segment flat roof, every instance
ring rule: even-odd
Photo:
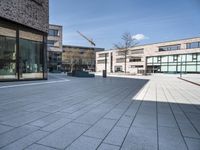
[[[105,50],[105,48],[91,47],[82,46],[70,45],[63,45],[63,48],[74,48],[87,49],[100,49]]]
[[[166,41],[158,42],[146,44],[137,45],[134,47],[131,48],[135,48],[145,46],[152,45],[166,43],[170,42],[174,42],[178,41],[176,42],[180,41],[187,40],[200,38],[200,37],[193,37],[189,38],[186,38],[174,40]],[[107,49],[104,51],[111,51],[116,49]]]
[[[186,38],[173,40],[167,41],[158,42],[146,44],[137,45],[136,47],[139,46],[143,46],[150,45],[159,44],[171,42],[175,42],[178,41],[176,42],[180,41],[193,39],[200,38],[200,37],[193,37],[189,38]]]
[[[52,26],[63,27],[62,25],[53,24],[49,24],[49,26]]]

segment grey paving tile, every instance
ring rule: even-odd
[[[76,123],[70,123],[65,126],[52,133],[43,139],[38,142],[39,143],[43,145],[45,145],[56,148],[60,149],[64,149],[66,147],[70,144],[77,138],[85,131],[90,127],[89,125],[85,125]]]
[[[183,137],[182,137],[180,132],[178,128],[172,128],[164,127],[160,127],[158,128],[159,138],[159,149],[162,150],[178,150],[176,149],[186,150],[187,148],[184,142]]]
[[[120,104],[117,108],[114,109],[105,116],[104,118],[117,119],[119,119],[121,116],[127,109],[131,102],[128,102]]]
[[[101,141],[102,140],[90,137],[82,136],[80,137],[67,148],[66,150],[95,150],[97,148]]]
[[[16,128],[0,135],[0,148],[5,146],[12,142],[13,142],[33,132],[37,130],[39,128],[28,126],[24,126],[22,127]]]
[[[66,118],[62,118],[62,119],[55,121],[57,122],[52,123],[49,125],[42,128],[41,130],[47,131],[51,132],[59,128],[72,121],[72,119]]]
[[[125,115],[118,121],[117,126],[122,127],[129,128],[132,122],[133,118],[133,116]]]
[[[56,149],[44,146],[42,145],[34,144],[29,147],[24,150],[56,150]]]
[[[189,138],[185,138],[187,145],[189,149],[190,150],[199,150],[200,148],[200,139]]]
[[[133,126],[140,127],[142,127],[152,129],[157,129],[157,126],[156,115],[152,115],[151,113],[151,115],[144,113],[146,114],[137,114],[137,115],[133,123]]]
[[[132,127],[129,131],[127,137],[126,137],[124,142],[122,146],[122,150],[130,150],[134,149],[139,150],[144,150],[148,149],[149,150],[156,150],[157,148],[157,130],[151,129],[140,128],[136,127]]]
[[[110,110],[112,106],[110,106],[110,108],[106,108],[102,109],[98,108],[99,109],[92,110],[84,115],[80,117],[75,120],[77,122],[88,124],[92,124],[91,125],[95,123],[97,121],[102,117]]]
[[[58,111],[62,108],[61,107],[56,105],[48,105],[50,106],[46,106],[38,110],[41,111],[51,113]]]
[[[177,125],[175,120],[173,114],[164,114],[158,113],[158,126],[171,127],[177,128]]]
[[[13,127],[2,125],[0,123],[0,134],[10,130],[14,128]]]
[[[192,125],[191,123],[180,123],[179,126],[183,135],[183,136],[187,137],[196,138],[200,138],[200,135],[199,134]]]
[[[21,150],[29,146],[35,142],[48,134],[47,132],[40,131],[36,131],[36,132],[29,134],[29,135],[22,138],[13,143],[10,144],[2,149],[3,150]]]
[[[99,150],[119,150],[121,148],[119,147],[114,145],[110,145],[105,143],[102,143],[98,149]]]
[[[112,128],[116,122],[116,120],[104,119],[102,119],[98,122],[86,132],[85,131],[84,135],[92,137],[99,138],[103,139],[108,133]]]
[[[63,115],[59,114],[50,114],[52,115],[48,115],[48,116],[37,120],[29,124],[31,125],[41,127],[43,127],[60,119],[63,118]]]
[[[106,137],[105,141],[116,144],[121,143],[124,133],[123,129],[131,128],[123,144],[122,149],[137,149],[141,150],[152,149],[157,149],[157,122],[158,120],[159,141],[160,149],[173,149],[173,147],[184,149],[184,138],[190,150],[198,147],[200,132],[200,112],[199,87],[180,80],[173,77],[158,76],[138,77],[134,78],[145,78],[150,79],[147,85],[138,94],[138,91],[142,88],[146,81],[137,79],[119,78],[109,78],[105,79],[99,78],[90,79],[70,78],[70,82],[52,84],[53,86],[48,84],[39,86],[29,86],[17,88],[10,88],[9,90],[1,89],[0,92],[1,97],[0,106],[0,145],[7,146],[14,144],[21,145],[32,142],[37,139],[36,128],[33,130],[26,129],[27,126],[9,130],[13,126],[18,127],[29,123],[41,127],[40,130],[48,131],[49,135],[37,143],[30,146],[31,149],[51,149],[55,148],[62,149],[71,144],[73,150],[79,147],[90,148],[96,147],[96,143]],[[119,146],[102,143],[98,149],[119,149]],[[64,113],[57,116],[49,113],[54,113],[58,114],[57,111],[61,112],[65,111],[69,113]],[[82,135],[87,129],[88,137]],[[177,127],[173,115],[174,114],[179,127]],[[109,118],[108,121],[103,121],[102,117]],[[135,117],[133,126],[130,125]],[[115,123],[118,119],[119,121],[114,128]],[[17,83],[8,83],[12,85]],[[64,115],[63,119],[59,117]],[[75,120],[70,123],[73,118]],[[34,126],[29,127],[34,129]],[[141,106],[138,112],[140,104]]]
[[[157,105],[158,109],[158,113],[161,114],[172,114],[169,104],[167,103],[158,102]]]
[[[109,143],[109,144],[121,146],[122,143],[125,137],[128,130],[128,128],[121,127],[115,126],[112,130],[108,135],[104,141],[104,143]]]
[[[47,115],[47,113],[41,112],[32,112],[34,113],[25,114],[27,115],[22,115],[19,117],[8,120],[4,122],[1,122],[4,124],[17,127],[20,126],[24,125],[38,119],[43,117]]]

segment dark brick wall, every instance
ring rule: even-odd
[[[0,17],[2,17],[19,23],[33,28],[44,32],[48,32],[49,24],[49,0],[0,0]]]

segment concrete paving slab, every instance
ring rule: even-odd
[[[200,99],[200,87],[184,81],[172,76],[166,76],[155,76],[127,78],[115,78],[109,77],[105,79],[100,77],[83,79],[81,78],[69,78],[69,82],[62,82],[63,79],[55,79],[60,82],[54,82],[50,84],[45,83],[36,85],[32,84],[25,85],[18,83],[4,83],[0,91],[0,147],[6,149],[12,149],[15,147],[36,150],[70,149],[77,149],[82,148],[82,150],[95,149],[110,149],[143,150],[150,149],[157,150],[168,149],[166,150],[181,149],[194,150],[199,149],[200,129]],[[39,83],[45,81],[33,81]],[[16,87],[15,85],[21,84]]]
[[[82,136],[80,137],[67,148],[66,150],[95,150],[97,148],[101,141],[102,140],[90,137]]]
[[[87,125],[80,124],[76,123],[70,123],[65,126],[52,133],[38,142],[40,144],[55,148],[62,149],[66,148],[69,144],[70,144],[77,138],[85,131],[90,127]]]

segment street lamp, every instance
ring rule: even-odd
[[[106,78],[107,76],[107,53],[105,53],[105,70],[103,70],[103,78]]]
[[[180,78],[182,78],[182,54],[181,56],[181,64],[180,68],[181,66],[180,71]]]

